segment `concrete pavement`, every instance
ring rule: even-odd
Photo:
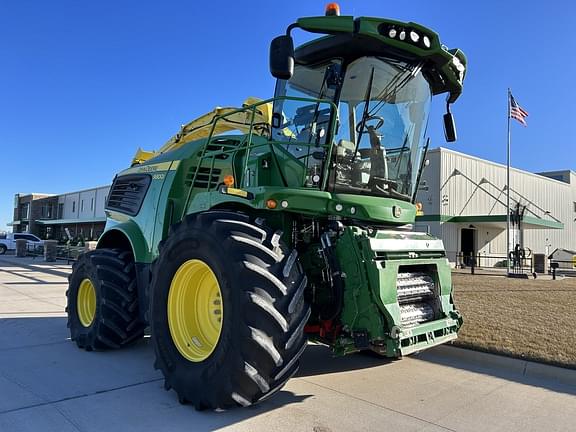
[[[366,354],[332,359],[326,347],[310,345],[304,355],[300,371],[277,396],[256,407],[222,412],[196,412],[192,407],[179,405],[174,392],[164,392],[162,376],[152,368],[153,354],[148,338],[131,347],[117,351],[89,353],[78,349],[69,339],[64,312],[67,266],[62,264],[54,266],[11,257],[0,257],[0,432],[25,431],[206,431],[213,430],[248,431],[306,431],[315,432],[348,431],[576,431],[576,381],[570,371],[446,347],[441,347],[398,361],[387,361]]]

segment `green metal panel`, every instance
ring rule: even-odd
[[[297,25],[304,30],[315,33],[346,33],[350,33],[354,31],[354,16],[318,16],[316,17],[305,17],[297,19]]]
[[[383,231],[369,232],[358,227],[347,227],[335,246],[341,269],[346,274],[345,283],[344,306],[340,319],[344,327],[351,332],[360,331],[367,331],[369,340],[386,346],[386,355],[396,356],[410,352],[414,343],[422,349],[426,345],[432,346],[439,338],[430,338],[427,334],[431,332],[443,333],[441,337],[454,337],[461,324],[460,316],[451,301],[451,271],[446,257],[430,258],[424,257],[433,239],[431,236],[409,233],[399,242],[397,236],[403,234]],[[396,284],[399,268],[411,268],[411,266],[427,267],[433,270],[439,302],[439,310],[443,317],[434,321],[411,327],[403,327],[401,319]],[[376,252],[383,254],[389,252],[398,254],[402,252],[419,258],[390,259],[377,256]],[[356,350],[351,340],[339,340],[339,350],[343,353]],[[379,251],[374,250],[373,245],[391,245]],[[426,343],[418,339],[422,335],[426,336]],[[406,247],[399,250],[398,244]]]
[[[105,234],[114,231],[119,231],[127,237],[131,244],[135,259],[135,261],[145,263],[151,262],[152,257],[150,253],[148,242],[136,221],[130,218],[124,218],[120,213],[110,212],[110,214],[105,229]]]

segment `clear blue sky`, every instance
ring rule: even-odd
[[[322,15],[325,2],[311,0],[231,2],[156,1],[0,0],[0,231],[12,217],[13,194],[17,192],[60,193],[109,183],[117,171],[127,166],[137,147],[157,149],[185,122],[219,105],[238,105],[248,96],[271,97],[274,83],[268,71],[268,42],[299,16]],[[448,147],[502,163],[506,161],[506,88],[511,87],[519,103],[530,113],[528,128],[513,124],[512,165],[530,171],[576,168],[576,84],[576,31],[576,7],[571,1],[529,2],[516,0],[472,2],[413,0],[409,2],[384,2],[380,0],[340,1],[343,14],[378,16],[418,22],[437,31],[446,45],[460,48],[468,55],[469,67],[464,94],[454,108],[460,140]],[[436,99],[428,130],[434,146],[444,145],[441,124],[443,97]]]

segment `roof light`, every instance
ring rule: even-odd
[[[391,28],[388,33],[388,36],[391,38],[395,38],[397,34],[397,30],[393,28]]]
[[[420,36],[417,32],[413,31],[410,31],[410,38],[414,43],[418,42],[420,38]]]
[[[340,16],[340,8],[338,4],[339,3],[328,3],[326,6],[325,11],[325,15],[328,16]]]
[[[400,33],[399,38],[402,42],[405,39],[406,35],[405,31],[403,29]]]
[[[426,48],[430,48],[431,46],[431,42],[428,36],[425,35],[423,38],[423,43]]]

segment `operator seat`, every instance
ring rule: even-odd
[[[381,141],[374,127],[368,125],[367,129],[371,145],[370,154],[371,165],[370,176],[372,178],[381,178],[387,180],[388,178],[388,170],[385,147],[381,146]]]

